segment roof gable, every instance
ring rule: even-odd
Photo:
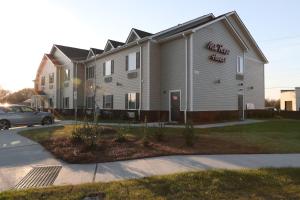
[[[130,43],[131,42],[139,40],[139,39],[153,35],[153,34],[140,30],[133,28],[132,28],[130,32],[128,38],[127,36],[126,44]]]
[[[250,43],[253,44],[254,49],[261,59],[262,59],[264,63],[268,63],[268,61],[266,57],[263,53],[262,51],[256,42],[247,28],[239,16],[236,11],[232,11],[234,12],[230,12],[224,15],[227,17],[232,16],[234,18],[238,25],[242,30],[245,34]]]
[[[103,50],[94,48],[90,48],[87,58],[87,59],[92,57],[103,53],[105,51]]]
[[[117,41],[112,40],[108,40],[106,45],[104,49],[104,52],[106,52],[119,47],[124,45],[126,43],[124,43]]]
[[[81,60],[85,60],[87,57],[89,53],[89,51],[84,49],[82,49],[71,47],[60,45],[56,45],[55,43],[54,47],[61,51],[63,54],[71,60],[77,61]],[[54,50],[50,51],[53,52],[53,51]]]

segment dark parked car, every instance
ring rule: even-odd
[[[54,117],[51,113],[47,112],[40,112],[33,109],[27,106],[19,105],[0,105],[0,130],[3,129],[8,129],[11,127],[15,126],[24,125],[31,126],[36,124],[47,125],[54,123]]]

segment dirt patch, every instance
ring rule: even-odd
[[[170,155],[180,155],[203,154],[242,154],[263,153],[263,151],[255,146],[243,145],[235,143],[234,142],[214,137],[210,137],[203,135],[199,136],[195,139],[193,148],[185,145],[184,138],[180,136],[173,135],[168,137],[162,142],[158,142],[151,138],[148,145],[145,147],[141,138],[131,137],[127,138],[126,142],[121,143],[116,141],[115,137],[112,136],[103,138],[97,142],[95,147],[91,148],[82,143],[76,143],[67,137],[62,137],[51,139],[41,142],[41,144],[55,156],[60,159],[70,163],[86,163],[105,162],[123,160]]]

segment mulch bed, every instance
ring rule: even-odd
[[[103,138],[97,142],[95,147],[91,148],[84,144],[74,142],[71,138],[65,137],[53,138],[40,143],[56,157],[69,163],[97,163],[124,160],[170,155],[181,155],[204,154],[240,154],[263,153],[263,151],[253,146],[237,144],[231,141],[216,138],[208,137],[204,135],[199,136],[194,140],[194,144],[191,148],[185,144],[185,139],[180,135],[176,136],[176,135],[165,137],[164,141],[159,142],[151,138],[149,144],[145,146],[141,138],[133,137],[128,137],[125,142],[117,142],[114,135]]]

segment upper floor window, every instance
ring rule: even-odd
[[[238,56],[237,59],[237,73],[239,74],[243,74],[244,72],[244,60],[242,56]]]
[[[50,73],[52,74],[49,74],[49,82],[50,84],[54,83],[54,73]]]
[[[113,95],[104,95],[103,98],[103,108],[106,109],[113,109]]]
[[[93,66],[91,67],[87,67],[86,70],[86,79],[91,79],[95,78],[95,67]]]
[[[64,79],[65,81],[70,80],[70,69],[65,69],[64,72]]]
[[[130,54],[126,56],[126,71],[130,71],[135,70],[139,68],[140,68],[140,52],[133,52],[135,53],[130,53]]]
[[[44,86],[45,86],[45,76],[42,76],[41,79],[41,85]]]
[[[108,60],[110,61],[105,61],[107,62],[103,63],[103,74],[104,76],[108,76],[114,73],[114,60]]]

